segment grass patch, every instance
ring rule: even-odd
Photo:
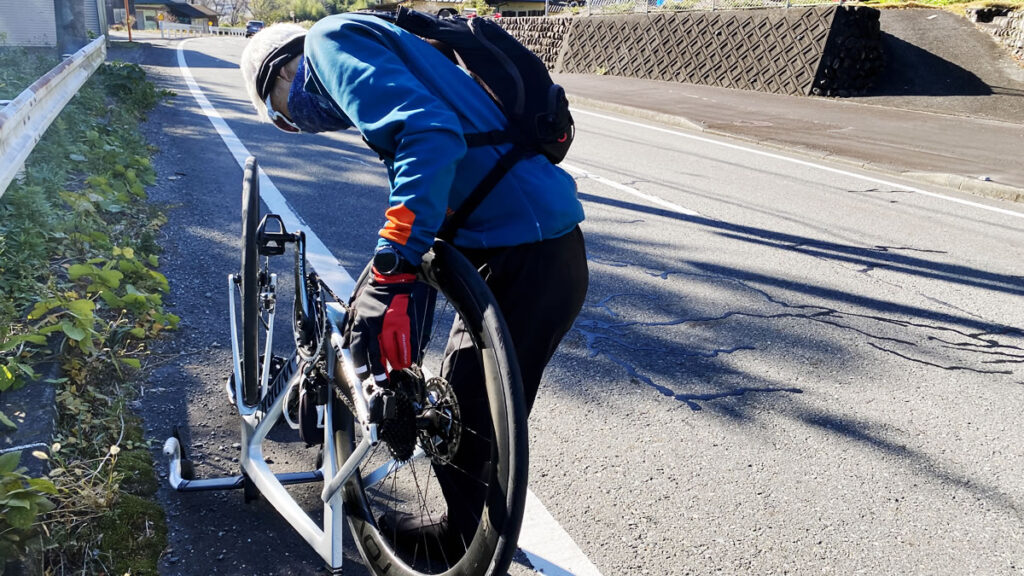
[[[164,513],[161,507],[152,500],[126,493],[121,495],[118,505],[100,519],[96,530],[103,534],[103,540],[100,544],[100,550],[111,557],[112,563],[110,567],[110,574],[158,574],[158,558],[166,545],[167,532]]]
[[[867,0],[855,4],[882,9],[913,9],[918,8],[941,9],[953,12],[960,15],[966,14],[968,10],[986,8],[999,8],[1013,10],[1024,10],[1024,0],[916,0],[912,1],[900,0]]]
[[[0,468],[0,484],[40,503],[29,518],[20,504],[0,495],[0,529],[19,538],[2,556],[7,559],[26,552],[34,534],[40,534],[44,573],[119,574],[157,574],[157,560],[167,541],[162,509],[151,500],[158,486],[151,455],[139,421],[126,407],[136,394],[134,382],[146,365],[146,341],[177,325],[177,318],[163,311],[162,296],[169,289],[166,278],[157,271],[159,250],[155,235],[166,218],[146,203],[145,187],[156,181],[148,147],[137,126],[161,97],[137,64],[105,63],[82,88],[48,130],[26,163],[23,177],[11,185],[0,200],[0,391],[34,384],[36,363],[56,357],[64,375],[56,383],[58,422],[49,457],[51,467],[48,479],[26,479],[6,461]],[[0,99],[11,99],[57,62],[48,56],[8,49],[0,52]],[[0,429],[10,420],[0,415]]]

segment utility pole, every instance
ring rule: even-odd
[[[129,10],[129,0],[124,0],[125,14],[125,24],[128,31],[129,39],[130,43],[132,40],[132,27],[131,18]]]

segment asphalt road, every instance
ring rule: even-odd
[[[531,420],[531,488],[586,556],[607,576],[642,574],[1024,574],[1024,365],[1024,210],[1019,206],[930,190],[680,130],[577,109],[577,141],[565,164],[577,179],[584,204],[592,284],[584,310],[549,369]],[[181,330],[161,346],[140,406],[152,437],[161,442],[174,423],[186,426],[199,476],[236,473],[238,424],[224,400],[223,381],[229,370],[226,274],[238,268],[241,171],[183,84],[176,59],[178,42],[156,42],[143,55],[154,80],[179,94],[153,113],[146,128],[157,147],[158,182],[150,197],[168,209],[162,266],[172,285],[167,306],[183,318]],[[387,198],[384,171],[355,134],[290,137],[255,121],[234,65],[245,43],[239,39],[197,39],[184,44],[183,57],[204,94],[247,148],[254,153],[293,208],[353,274],[371,252]],[[160,566],[163,574],[313,574],[322,572],[311,549],[263,502],[244,507],[240,493],[179,495],[165,489],[160,496],[169,513],[171,547]],[[284,440],[267,449],[277,467],[310,468],[316,453]],[[352,547],[347,574],[365,574]],[[315,510],[316,495],[299,490],[297,496]],[[523,563],[513,565],[513,574],[532,573]]]

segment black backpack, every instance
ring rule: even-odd
[[[455,17],[440,17],[400,7],[391,20],[400,27],[428,41],[440,42],[442,46],[435,45],[472,74],[499,106],[509,121],[509,131],[466,135],[469,146],[512,142],[545,155],[552,163],[559,163],[565,156],[574,138],[574,124],[563,88],[553,82],[543,62],[492,19]]]
[[[446,222],[438,236],[448,239],[515,163],[532,152],[543,154],[555,165],[566,156],[574,137],[574,124],[564,89],[553,82],[543,62],[493,20],[484,18],[440,17],[399,7],[397,12],[375,14],[426,40],[468,71],[493,99],[508,119],[508,130],[464,135],[468,146],[492,145],[512,142],[516,144],[481,181],[463,204]]]

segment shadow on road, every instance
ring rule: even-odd
[[[842,450],[851,445],[860,453],[957,491],[964,491],[1018,518],[1024,514],[1020,501],[1003,484],[966,470],[956,462],[935,455],[898,423],[883,417],[900,404],[868,411],[847,400],[873,398],[874,386],[898,388],[912,395],[917,386],[948,392],[978,386],[995,388],[1013,385],[1024,359],[1024,331],[947,306],[918,306],[881,292],[859,293],[830,284],[793,281],[782,271],[777,275],[698,256],[678,258],[678,245],[653,243],[639,252],[626,236],[590,233],[587,237],[592,284],[588,301],[560,352],[580,374],[558,372],[545,382],[551,394],[580,405],[640,405],[639,414],[649,414],[652,404],[676,404],[688,414],[699,413],[738,425],[755,440],[766,428],[778,435],[782,420],[795,425],[806,443]],[[750,246],[752,259],[772,248],[863,269],[884,268],[891,272],[1019,297],[1024,295],[1023,278],[930,259],[930,251],[888,246],[864,247],[675,213],[635,203],[580,193],[582,200],[626,210],[623,224],[649,223],[648,216],[674,219]],[[730,430],[729,426],[701,424],[715,430]],[[652,391],[668,402],[650,399]]]
[[[907,251],[928,252],[907,247],[877,246],[869,248],[823,241],[809,237],[777,232],[767,229],[735,224],[703,217],[685,215],[641,204],[580,193],[580,198],[586,201],[687,222],[716,230],[723,237],[800,253],[868,268],[885,268],[891,271],[1014,295],[1024,295],[1024,276],[1010,276],[969,267],[936,262],[902,253]],[[885,301],[808,286],[800,290],[809,294],[852,303],[874,309],[898,312],[925,319],[949,322],[974,329],[994,330],[1005,328],[982,322],[972,317],[941,314],[919,308],[901,307],[894,309],[892,304]],[[777,283],[773,278],[762,277],[757,279],[768,284]],[[704,265],[709,272],[723,273],[712,265]]]
[[[671,261],[672,246],[649,246],[641,253],[620,237],[589,234],[588,253],[593,271],[590,296],[569,340],[579,358],[601,358],[619,367],[623,375],[696,412],[717,404],[743,406],[758,396],[803,394],[806,385],[820,383],[820,369],[865,377],[863,372],[903,364],[910,370],[926,369],[986,375],[1013,375],[1013,367],[1024,363],[1024,329],[992,322],[958,308],[901,302],[882,293],[858,293],[831,285],[795,282],[782,274],[776,275],[698,258]],[[639,216],[661,216],[699,226],[725,238],[761,248],[772,248],[868,271],[873,269],[1014,296],[1024,296],[1024,278],[928,259],[929,250],[892,246],[863,247],[671,212],[636,203],[580,193],[584,201],[624,209]],[[765,372],[761,362],[774,364],[781,373],[804,377],[803,382]],[[637,280],[637,269],[650,278],[666,282]],[[733,356],[747,360],[745,369]]]

